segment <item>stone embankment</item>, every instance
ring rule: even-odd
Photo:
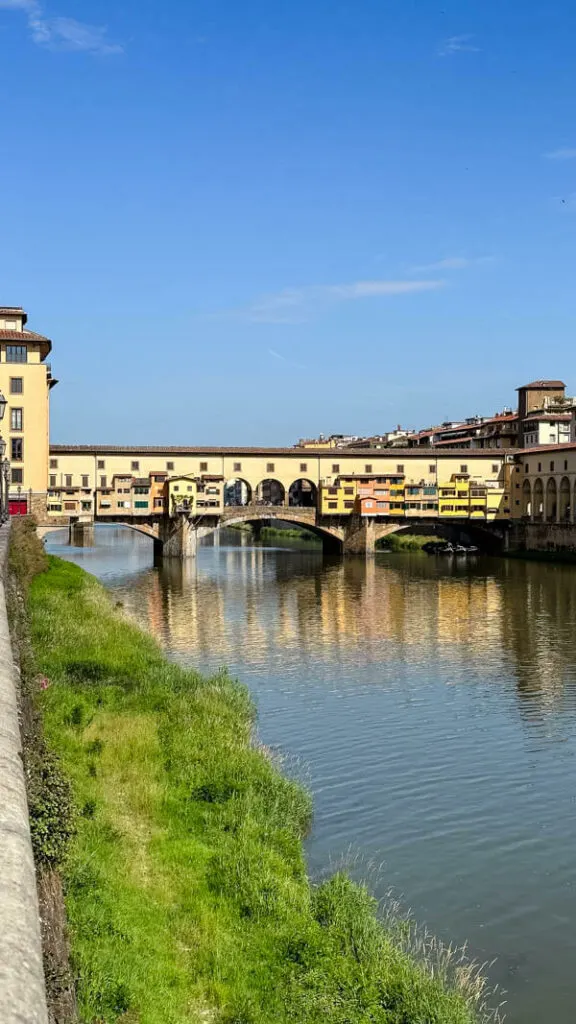
[[[40,923],[34,862],[31,841],[19,721],[18,672],[14,661],[7,614],[4,584],[6,576],[9,534],[9,525],[0,527],[0,848],[0,1021],[5,1024],[47,1024],[48,1018],[45,992]]]

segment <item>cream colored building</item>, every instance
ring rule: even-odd
[[[519,454],[512,478],[511,490],[512,502],[512,518],[521,518],[526,521],[571,524],[576,523],[576,443],[544,446],[525,451]]]
[[[134,447],[129,448],[52,445],[50,449],[50,474],[66,487],[70,503],[82,494],[111,487],[113,479],[123,475],[143,478],[163,471],[171,477],[220,478],[228,488],[235,481],[243,483],[242,488],[230,488],[233,493],[243,492],[247,503],[255,503],[273,481],[279,504],[294,506],[294,493],[304,493],[294,486],[304,479],[319,489],[321,485],[330,486],[341,477],[374,474],[386,476],[401,474],[407,485],[451,479],[454,474],[467,474],[471,484],[478,482],[494,488],[505,486],[508,462],[514,457],[501,452],[476,450],[435,452],[412,450],[355,451],[351,449],[336,450],[236,448]]]
[[[45,510],[48,479],[49,437],[49,390],[57,382],[52,378],[50,365],[45,361],[51,349],[51,340],[26,328],[27,314],[22,307],[0,307],[0,389],[8,402],[0,431],[6,443],[6,456],[10,464],[9,494],[13,511],[39,511],[42,516]]]

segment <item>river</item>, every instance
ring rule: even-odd
[[[100,578],[133,617],[158,638],[171,658],[209,673],[223,666],[249,686],[258,705],[260,738],[285,756],[287,768],[309,783],[315,799],[315,822],[307,847],[311,875],[317,877],[342,862],[383,896],[391,888],[427,927],[445,941],[467,942],[474,957],[495,962],[488,972],[491,981],[506,990],[506,1019],[512,1024],[573,1024],[576,983],[576,567],[497,559],[451,560],[416,554],[381,554],[370,560],[324,562],[320,548],[302,544],[255,546],[249,534],[223,531],[219,543],[202,546],[194,562],[153,567],[151,542],[127,529],[98,527],[94,548],[69,548],[64,531],[48,538],[46,549],[76,562]]]

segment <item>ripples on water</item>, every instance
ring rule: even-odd
[[[194,563],[153,568],[150,542],[128,531],[103,527],[93,549],[63,548],[64,535],[54,536],[47,546],[101,577],[138,621],[154,633],[174,659],[210,672],[224,665],[251,687],[259,706],[261,739],[303,764],[315,795],[315,825],[307,850],[312,873],[322,873],[330,862],[351,858],[361,874],[371,862],[382,865],[374,883],[382,895],[392,884],[421,921],[446,940],[469,941],[472,952],[483,960],[498,958],[490,977],[508,990],[508,1020],[514,1024],[570,1024],[574,1020],[576,932],[575,806],[576,788],[576,570],[570,567],[496,560],[456,563],[418,555],[383,555],[369,561],[324,562],[320,549],[250,547],[251,538],[228,531],[217,546],[202,547]]]

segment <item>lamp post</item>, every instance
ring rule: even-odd
[[[0,479],[0,523],[5,523],[8,519],[8,478],[9,464],[8,460],[4,458],[6,451],[6,442],[0,433],[0,468],[1,472]],[[7,405],[7,400],[0,390],[0,422],[4,417]]]

